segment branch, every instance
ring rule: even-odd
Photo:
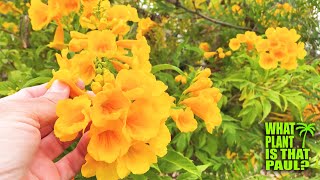
[[[3,28],[0,28],[0,31],[2,31],[8,34],[12,35],[18,39],[19,39],[19,36],[18,36],[12,32],[7,30]]]
[[[178,0],[168,0],[166,1],[176,6],[176,8],[180,8],[186,11],[187,12],[198,16],[209,21],[222,26],[225,27],[237,29],[247,31],[253,31],[258,33],[261,34],[258,30],[249,28],[248,27],[244,27],[235,25],[225,22],[224,22],[220,20],[214,19],[200,13],[201,12],[191,10],[187,8],[182,5],[181,4]]]

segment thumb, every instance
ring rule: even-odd
[[[32,118],[36,120],[40,123],[40,127],[42,127],[55,121],[57,117],[56,114],[56,104],[57,104],[59,100],[67,99],[69,96],[70,90],[68,86],[64,84],[57,80],[52,84],[52,85],[47,91],[45,94],[39,97],[31,99],[30,100],[29,98],[31,111],[29,112],[32,114]]]
[[[60,100],[67,99],[69,97],[70,91],[69,87],[61,82],[57,80],[55,81],[54,81],[50,88],[49,88],[45,94],[38,98],[44,98],[48,100],[49,101],[53,102],[55,104]]]

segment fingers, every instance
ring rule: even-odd
[[[42,96],[35,98],[34,98],[27,100],[27,103],[28,107],[23,107],[28,109],[28,111],[32,117],[31,118],[35,119],[40,123],[40,127],[43,127],[55,121],[57,117],[56,114],[56,105],[59,100],[67,99],[69,97],[70,91],[69,87],[66,85],[58,81],[55,81],[52,85]]]
[[[41,138],[43,138],[49,135],[53,130],[53,124],[55,123],[51,123],[46,126],[44,126],[39,129],[41,134]]]
[[[76,148],[71,152],[56,163],[57,170],[58,170],[62,180],[65,180],[70,179],[73,177],[80,171],[81,167],[85,162],[85,156],[87,153],[87,147],[89,140],[89,138],[87,134],[85,134],[81,139]]]
[[[66,142],[62,142],[57,138],[55,137],[54,132],[51,132],[51,133],[41,140],[40,146],[39,149],[44,153],[52,160],[56,158],[61,154],[62,154],[64,150],[70,146],[73,142],[74,141]]]

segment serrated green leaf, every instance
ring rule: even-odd
[[[271,90],[269,91],[268,91],[266,96],[269,100],[273,102],[281,109],[283,109],[281,103],[279,95],[279,93],[275,91]]]
[[[199,177],[191,173],[188,172],[180,174],[177,178],[177,180],[195,180],[199,179]]]
[[[187,158],[182,155],[182,154],[172,150],[168,150],[168,152],[165,156],[160,159],[162,159],[171,163],[179,167],[180,167],[190,173],[195,175],[199,177],[201,177],[201,176],[197,168],[190,159]]]
[[[9,81],[2,81],[4,82],[0,82],[0,95],[5,96],[7,96],[12,90],[16,88],[16,85]]]
[[[262,97],[260,98],[263,111],[263,113],[262,120],[263,120],[268,116],[271,111],[271,105],[270,101],[269,101],[264,97]]]

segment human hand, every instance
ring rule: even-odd
[[[53,126],[56,119],[56,103],[60,100],[68,98],[70,91],[69,87],[56,80],[49,90],[45,84],[24,89],[10,96],[0,99],[0,179],[31,179],[62,180],[71,179],[78,172],[85,161],[84,158],[88,141],[87,136],[83,136],[75,149],[56,163],[53,162],[66,148],[70,146],[72,142],[62,142],[57,139],[53,132]]]

